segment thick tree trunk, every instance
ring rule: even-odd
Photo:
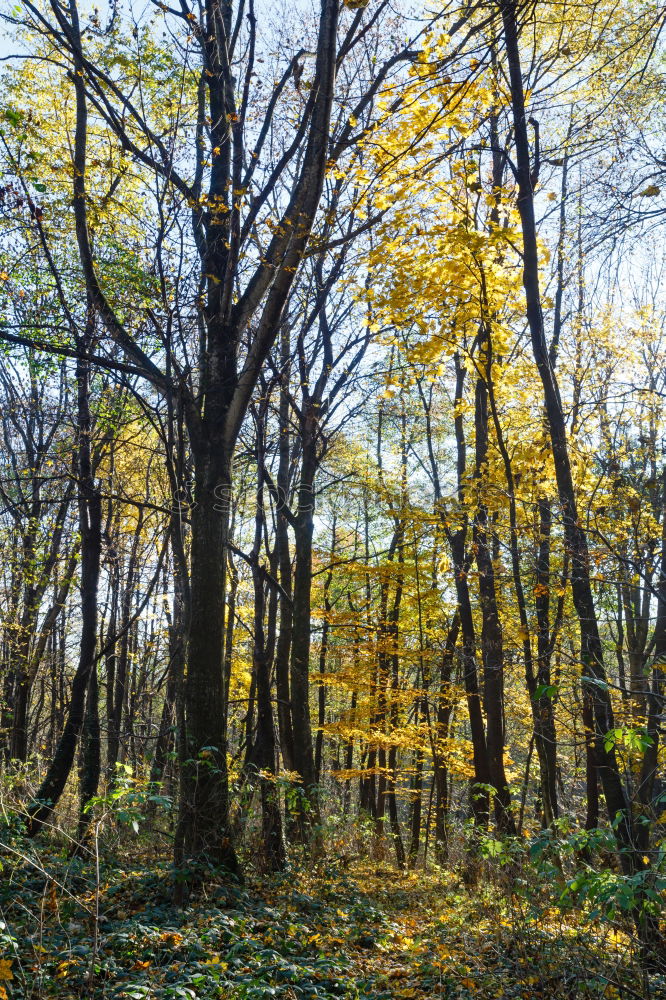
[[[185,758],[181,763],[180,809],[176,837],[176,866],[188,869],[187,881],[196,882],[200,864],[211,863],[225,868],[237,876],[239,868],[229,829],[229,803],[225,717],[224,660],[227,547],[231,496],[231,454],[225,454],[222,442],[209,439],[194,449],[195,471],[195,495],[191,518],[191,561],[188,663],[184,695],[185,722],[184,745]]]
[[[164,372],[140,347],[117,316],[100,283],[87,222],[85,182],[87,113],[86,88],[96,89],[95,75],[83,59],[77,0],[71,0],[67,8],[53,7],[54,24],[46,27],[64,45],[74,60],[77,103],[74,167],[74,207],[78,247],[88,295],[113,339],[165,396],[181,395],[194,462],[195,494],[191,518],[191,606],[185,692],[181,803],[175,847],[176,866],[200,869],[200,863],[215,863],[237,872],[237,862],[228,831],[228,787],[226,753],[224,636],[226,564],[232,460],[236,440],[264,363],[278,333],[281,318],[310,237],[322,193],[329,155],[329,137],[337,61],[338,0],[321,0],[314,78],[298,132],[297,170],[278,226],[252,274],[239,291],[239,277],[245,273],[243,223],[252,231],[252,220],[242,219],[239,194],[247,159],[244,99],[237,105],[236,63],[233,54],[235,4],[206,0],[192,32],[200,42],[202,78],[206,89],[196,130],[196,144],[207,130],[213,154],[207,174],[207,190],[193,211],[194,238],[200,257],[203,294],[197,292],[195,309],[201,307],[200,352],[193,368],[194,391],[179,377],[177,389],[170,355]],[[291,694],[297,714],[307,711],[307,665],[300,650],[295,657],[298,691]],[[312,741],[304,720],[298,736],[304,783],[311,783],[314,767],[306,752]],[[107,121],[123,143],[130,142],[123,115],[110,111]],[[148,169],[161,176],[166,165],[147,156]],[[248,88],[255,45],[252,41],[247,69]],[[250,30],[254,33],[256,18],[250,14]],[[176,171],[165,171],[177,183]],[[197,170],[199,190],[204,179]],[[195,159],[200,164],[198,144]]]

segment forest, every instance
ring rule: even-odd
[[[651,0],[96,0],[1,0],[0,82],[0,999],[311,1000],[666,999],[666,7]]]

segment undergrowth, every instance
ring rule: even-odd
[[[278,877],[255,872],[248,857],[246,882],[240,886],[211,871],[199,896],[184,910],[172,905],[174,871],[145,839],[129,836],[77,858],[55,837],[28,845],[17,830],[6,829],[3,836],[0,894],[0,998],[59,1000],[118,998],[160,1000],[257,1000],[274,997],[283,1000],[348,1000],[402,998],[581,998],[666,998],[665,970],[643,973],[629,924],[620,913],[593,912],[583,899],[578,907],[543,867],[494,856],[492,849],[477,857],[472,875],[469,863],[408,873],[337,847],[314,864],[296,864]]]

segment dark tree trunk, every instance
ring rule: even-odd
[[[121,731],[123,712],[127,702],[127,682],[130,657],[132,602],[135,592],[136,565],[138,554],[138,548],[143,526],[143,507],[139,512],[126,572],[120,611],[119,630],[120,635],[114,650],[117,654],[114,665],[112,690],[107,692],[107,722],[108,728],[107,741],[107,781],[113,785],[116,767],[119,757]]]
[[[196,162],[200,163],[199,143],[206,133],[213,150],[205,193],[193,210],[194,241],[199,252],[203,292],[197,293],[196,307],[201,316],[199,357],[194,364],[194,389],[174,373],[171,354],[164,372],[141,348],[115,312],[100,283],[88,227],[85,191],[87,110],[86,89],[97,92],[96,68],[84,59],[76,0],[53,8],[53,23],[44,26],[73,59],[77,107],[74,165],[74,209],[79,253],[89,299],[114,341],[163,395],[181,398],[194,464],[195,504],[191,513],[191,586],[180,810],[174,851],[176,867],[200,871],[211,862],[237,872],[238,865],[228,831],[228,783],[226,753],[224,636],[226,571],[232,462],[236,442],[256,384],[279,329],[283,312],[309,240],[322,193],[330,153],[329,138],[337,60],[338,0],[321,0],[315,69],[295,148],[297,167],[280,221],[256,267],[239,291],[245,230],[252,234],[252,219],[243,219],[238,195],[250,156],[245,146],[247,98],[238,102],[237,66],[233,56],[235,4],[206,0],[191,29],[200,46],[202,87],[199,118],[195,128]],[[192,190],[163,159],[146,152],[145,163],[153,177],[164,176],[178,188]],[[125,116],[110,109],[106,119],[124,145],[134,143],[125,127]],[[249,90],[255,50],[256,14],[248,14],[250,39],[244,94]],[[203,172],[197,169],[196,194],[203,194]],[[183,900],[188,879],[180,879],[177,896]],[[307,731],[297,737],[307,746]],[[303,774],[306,785],[314,775]]]
[[[99,698],[97,668],[95,664],[90,674],[90,679],[86,702],[86,709],[81,741],[81,756],[79,774],[79,787],[80,807],[77,834],[78,845],[84,845],[91,819],[90,803],[97,794],[101,773],[101,741],[99,711]]]
[[[515,825],[511,812],[510,795],[504,765],[504,663],[503,638],[497,602],[494,565],[489,540],[488,510],[485,504],[478,500],[473,533],[479,577],[479,591],[482,620],[481,638],[484,688],[483,699],[486,716],[486,745],[491,781],[495,789],[494,804],[495,817],[499,829],[510,834],[515,833]],[[480,495],[483,487],[482,477],[488,456],[488,387],[486,381],[491,371],[491,340],[489,332],[486,328],[480,340],[481,364],[484,374],[476,381],[475,404],[476,458],[475,477]]]
[[[311,635],[312,545],[314,522],[314,477],[316,469],[316,420],[314,412],[307,415],[303,430],[301,479],[298,492],[298,506],[294,525],[295,557],[290,675],[290,695],[294,748],[294,767],[299,776],[304,799],[300,819],[303,834],[308,824],[318,823],[319,813],[310,710],[310,673],[309,668]]]
[[[19,762],[26,762],[28,754],[28,714],[31,691],[31,687],[29,683],[27,667],[17,667],[14,672],[13,695],[10,700],[11,707],[11,725],[9,747],[9,754],[10,758]],[[27,661],[27,650],[18,649],[13,660],[19,659]]]
[[[457,463],[458,500],[459,504],[458,519],[463,519],[463,525],[452,532],[444,523],[451,551],[462,638],[462,656],[463,678],[468,709],[475,775],[470,790],[472,811],[477,825],[486,826],[489,819],[489,798],[488,787],[491,783],[491,776],[479,688],[476,661],[476,643],[472,607],[468,579],[470,561],[466,551],[467,522],[464,507],[466,464],[466,448],[463,419],[460,409],[462,398],[465,370],[456,354],[456,404],[455,427]]]
[[[638,824],[638,850],[644,852],[648,850],[650,837],[650,820],[655,820],[655,785],[659,764],[659,752],[664,706],[664,693],[666,670],[666,468],[661,476],[661,521],[662,530],[660,564],[660,573],[658,585],[657,616],[653,638],[653,661],[651,681],[647,698],[647,719],[646,732],[648,743],[644,750],[637,797],[640,804],[643,822]],[[647,684],[646,678],[643,678],[643,686]]]
[[[537,622],[537,670],[535,674],[527,606],[522,579],[516,499],[516,487],[511,460],[504,437],[496,405],[490,356],[486,365],[486,385],[498,446],[503,462],[507,484],[509,505],[510,546],[512,573],[520,623],[526,682],[532,712],[534,737],[539,759],[543,807],[542,819],[545,826],[550,826],[558,815],[557,796],[557,753],[556,736],[550,675],[551,652],[556,630],[550,635],[550,538],[552,518],[550,500],[543,498],[539,501],[539,538],[536,570],[535,603]],[[499,190],[499,181],[494,187]]]
[[[225,719],[224,660],[227,548],[231,495],[231,457],[219,440],[214,446],[205,441],[195,451],[195,502],[191,516],[191,559],[188,664],[184,692],[186,730],[184,736],[185,759],[181,764],[180,810],[176,838],[176,866],[189,869],[187,881],[196,882],[198,864],[205,860],[238,875],[239,868],[229,829],[229,799]]]
[[[255,597],[254,643],[253,664],[256,677],[257,705],[257,731],[252,761],[259,770],[259,777],[261,794],[263,847],[267,865],[271,871],[280,871],[285,867],[286,859],[279,794],[275,779],[275,757],[276,749],[270,677],[271,661],[266,647],[264,627],[264,583],[258,562],[258,552],[254,555],[253,574]]]
[[[518,203],[523,239],[523,281],[526,298],[526,310],[534,357],[541,378],[567,546],[570,554],[572,595],[580,626],[583,680],[592,701],[597,762],[610,818],[613,823],[622,867],[626,874],[633,874],[643,868],[642,857],[637,853],[631,815],[625,794],[614,747],[606,747],[605,740],[614,723],[590,578],[587,536],[578,512],[569,456],[565,418],[557,381],[546,343],[539,279],[539,264],[532,173],[518,35],[516,4],[511,0],[502,0],[499,4],[503,21],[512,103],[518,191]]]
[[[227,617],[224,645],[224,673],[225,709],[225,726],[227,725],[229,708],[228,701],[233,659],[236,617],[236,608],[238,592],[239,575],[230,550],[228,556],[228,569],[230,580],[227,589],[226,611]],[[230,536],[230,542],[234,541]]]
[[[544,825],[550,826],[559,815],[557,788],[557,742],[555,726],[553,692],[547,689],[551,687],[551,665],[552,643],[550,632],[550,608],[551,604],[550,555],[552,517],[550,500],[544,498],[539,501],[539,540],[536,571],[535,604],[537,621],[537,667],[536,684],[541,690],[541,695],[535,699],[535,691],[530,692],[533,704],[535,741],[540,767],[541,787],[544,815]]]
[[[265,532],[264,488],[265,438],[268,394],[264,392],[261,405],[253,411],[255,427],[257,474],[254,537],[252,550],[249,559],[251,565],[254,599],[253,685],[255,691],[257,714],[256,738],[251,746],[251,732],[246,733],[248,746],[245,769],[250,783],[259,782],[261,797],[263,852],[267,869],[280,872],[286,865],[286,857],[279,793],[276,783],[276,746],[271,689],[271,672],[274,649],[274,627],[269,623],[267,632],[265,627],[267,574],[260,562],[262,542]],[[275,613],[275,601],[269,601],[269,606]]]

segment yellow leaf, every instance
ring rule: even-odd
[[[228,968],[228,963],[222,961],[219,955],[214,955],[211,959],[207,960],[203,964],[206,966],[213,967],[223,971]]]
[[[69,973],[69,970],[72,965],[76,965],[76,962],[71,960],[66,960],[59,963],[56,969],[56,979],[63,979],[67,977]]]
[[[10,981],[14,979],[13,974],[11,968],[11,960],[3,959],[0,962],[0,981]]]

